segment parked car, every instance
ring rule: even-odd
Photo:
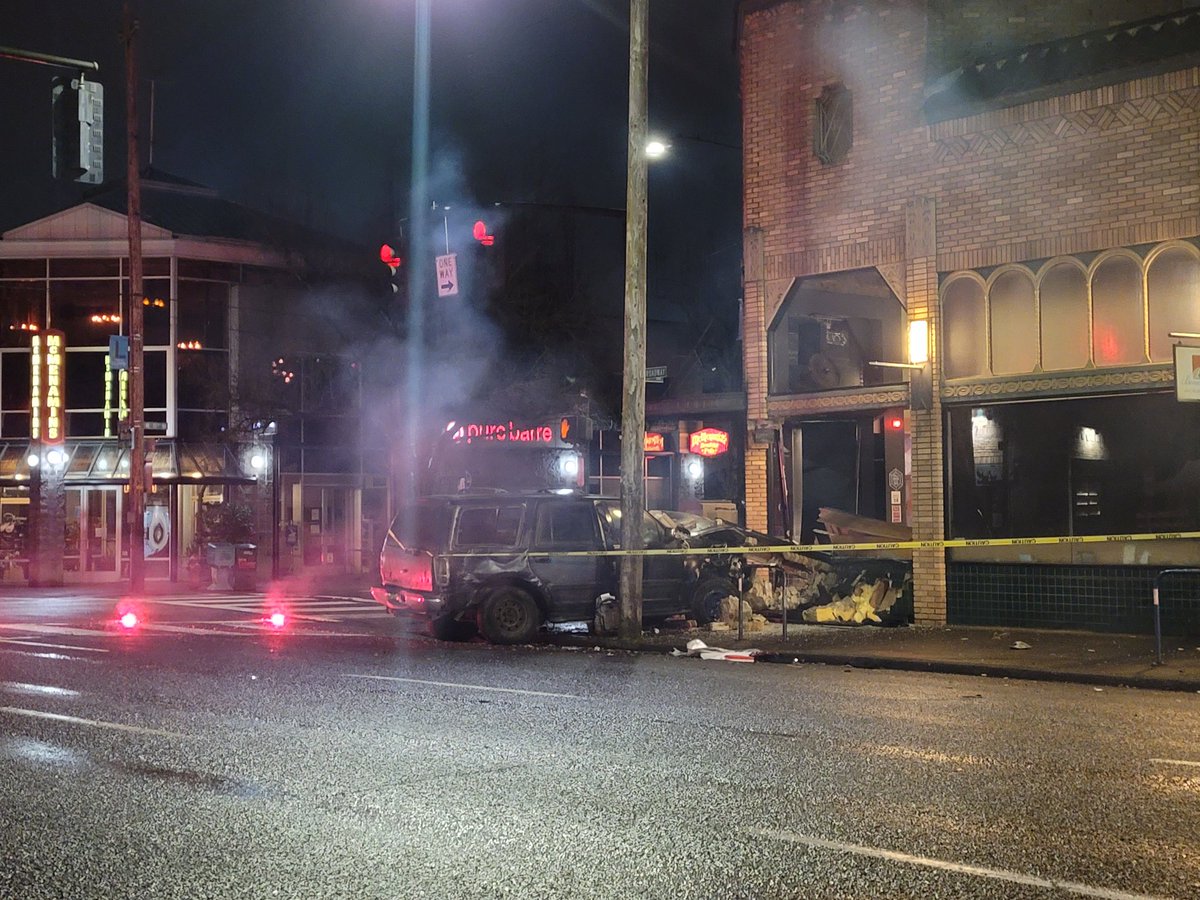
[[[488,640],[498,643],[528,642],[545,622],[594,622],[600,597],[617,595],[620,556],[589,555],[621,548],[621,508],[618,500],[574,494],[502,493],[458,494],[423,498],[398,513],[385,539],[380,558],[381,584],[371,590],[374,598],[394,614],[428,618],[439,637],[459,637],[476,627]],[[742,562],[738,555],[698,554],[647,555],[643,574],[643,616],[647,621],[682,614],[706,623],[719,615],[720,599],[736,592]],[[643,545],[648,549],[685,548],[691,534],[670,519],[645,513],[642,523]]]

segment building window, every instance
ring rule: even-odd
[[[1141,283],[1141,268],[1137,260],[1129,256],[1119,255],[1103,260],[1092,276],[1093,318],[1093,353],[1096,366],[1107,366],[1139,363],[1144,361],[1143,309]]]
[[[823,164],[835,165],[844,161],[853,143],[852,100],[851,92],[841,83],[826,86],[815,102],[814,129],[814,153]]]
[[[984,375],[988,373],[986,311],[983,284],[972,276],[956,278],[947,284],[943,296],[943,310],[945,337],[945,370],[947,378],[955,378]]]
[[[1089,325],[1086,272],[1072,261],[1053,264],[1041,277],[1039,286],[1042,368],[1048,371],[1083,368],[1089,364]]]
[[[1190,247],[1172,246],[1155,256],[1150,263],[1147,276],[1147,292],[1151,361],[1171,361],[1175,339],[1169,336],[1170,332],[1200,332],[1200,255]]]
[[[1038,324],[1033,282],[1027,270],[1015,269],[1002,272],[990,286],[989,298],[993,370],[995,374],[1015,374],[1032,372],[1038,365]]]
[[[768,332],[771,394],[807,393],[842,388],[896,383],[901,380],[901,370],[867,365],[871,360],[904,361],[906,351],[903,306],[874,268],[799,279],[786,296]]]

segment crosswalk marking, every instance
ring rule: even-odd
[[[268,608],[279,608],[286,611],[295,618],[317,621],[339,621],[349,618],[381,618],[387,615],[386,611],[374,601],[343,597],[294,597],[273,599],[263,595],[245,596],[151,598],[153,602],[176,606],[260,615]]]

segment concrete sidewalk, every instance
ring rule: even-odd
[[[1069,631],[956,626],[946,627],[897,627],[791,624],[785,640],[778,624],[769,624],[762,630],[737,639],[737,632],[661,628],[646,631],[636,643],[574,631],[551,631],[540,639],[552,644],[667,653],[697,637],[710,646],[739,650],[756,649],[763,652],[762,660],[932,672],[1196,692],[1200,692],[1200,636],[1163,638],[1163,665],[1157,665],[1154,634],[1133,635]],[[297,596],[330,596],[368,599],[372,575],[315,577],[308,575],[259,582],[258,592]],[[81,594],[120,597],[129,593],[123,582],[32,589],[12,582],[0,585],[0,611],[5,596],[65,596]],[[196,590],[183,582],[148,581],[146,595],[178,594]]]

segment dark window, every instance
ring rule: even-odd
[[[235,283],[240,282],[240,267],[236,265],[209,261],[181,259],[178,264],[178,270],[180,278],[220,281]]]
[[[114,258],[56,259],[52,257],[49,261],[50,278],[117,278],[120,274],[120,261]]]
[[[456,547],[495,546],[511,547],[516,545],[524,508],[520,505],[508,505],[497,507],[488,507],[462,508],[459,514],[455,543]]]
[[[228,301],[229,289],[227,284],[190,281],[179,281],[178,341],[199,341],[205,349],[227,348]]]
[[[83,437],[103,437],[104,429],[103,415],[99,413],[67,413],[66,435],[70,438]]]
[[[841,83],[825,87],[815,103],[814,130],[814,153],[823,164],[835,165],[844,161],[853,143],[852,104],[852,93]]]
[[[107,346],[109,334],[119,333],[122,310],[121,283],[118,279],[104,280],[50,281],[51,325],[64,333],[67,347],[96,346]]]
[[[13,351],[0,354],[0,408],[7,410],[30,410],[30,353]]]
[[[165,277],[169,277],[170,273],[170,258],[148,258],[143,260],[143,277],[160,276]]]
[[[591,503],[548,503],[542,505],[538,511],[535,543],[540,547],[569,547],[583,549],[597,548],[596,513]]]
[[[167,404],[166,395],[166,385],[167,355],[165,351],[144,351],[144,407],[149,408],[165,408]]]
[[[73,350],[68,346],[66,357],[66,378],[64,394],[64,404],[67,409],[98,409],[104,406],[104,378],[106,354],[97,352]]]
[[[0,436],[7,438],[30,438],[30,416],[28,412],[5,412],[0,417]]]
[[[144,346],[166,346],[170,341],[170,280],[154,278],[144,280],[143,326]]]
[[[0,259],[0,278],[29,278],[44,279],[46,275],[46,259]]]
[[[0,282],[0,346],[13,347],[29,347],[32,333],[31,328],[35,326],[40,330],[45,327],[44,317],[45,303],[45,281],[30,281],[26,282]]]
[[[223,413],[186,412],[182,411],[178,413],[178,433],[181,440],[201,442],[210,442],[220,440],[224,434],[227,426],[227,414]]]
[[[178,365],[178,404],[181,409],[212,410],[227,410],[229,400],[228,377],[228,354],[222,351],[200,350],[182,350],[177,353]]]

